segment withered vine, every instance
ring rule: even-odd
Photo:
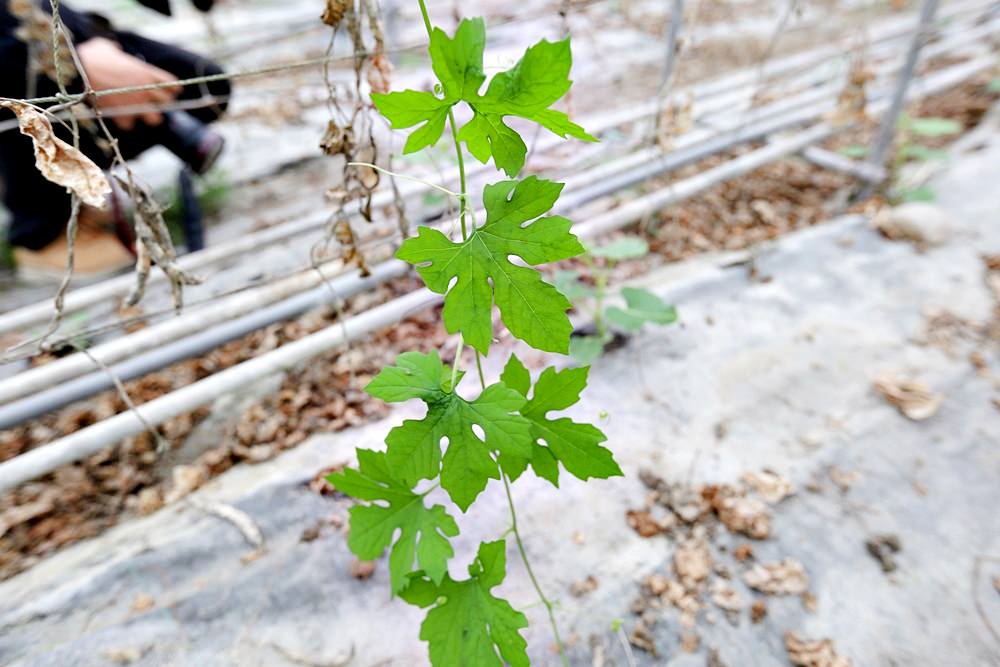
[[[568,664],[553,609],[531,567],[517,521],[511,485],[529,470],[557,487],[562,470],[583,480],[623,475],[596,426],[549,414],[577,404],[590,368],[546,369],[533,380],[523,362],[511,354],[497,383],[487,384],[481,361],[494,339],[493,305],[509,332],[537,350],[567,354],[572,330],[567,313],[572,304],[534,267],[585,253],[565,217],[548,215],[564,185],[533,176],[518,179],[528,151],[523,138],[504,121],[509,115],[527,119],[565,138],[596,140],[552,105],[570,91],[570,40],[534,43],[511,69],[495,74],[487,85],[483,66],[486,32],[483,18],[462,20],[453,36],[432,25],[424,0],[418,1],[429,39],[429,52],[437,82],[433,91],[372,92],[372,102],[396,129],[412,128],[403,151],[410,154],[435,145],[449,126],[460,176],[458,198],[461,239],[457,240],[426,226],[403,243],[396,256],[414,265],[429,289],[444,295],[443,321],[448,332],[461,335],[451,368],[437,354],[405,353],[372,380],[365,391],[390,403],[420,398],[426,405],[425,417],[405,421],[387,434],[385,451],[357,449],[358,466],[328,476],[334,487],[362,502],[351,508],[349,548],[361,559],[375,559],[388,549],[391,593],[428,611],[419,631],[434,665],[528,665],[527,643],[520,631],[529,625],[526,616],[491,591],[506,578],[506,544],[503,538],[480,544],[465,578],[452,578],[448,563],[455,554],[450,540],[460,533],[453,511],[441,504],[428,505],[428,496],[439,487],[462,513],[468,513],[491,479],[504,486],[514,540],[525,570],[546,610],[562,660]],[[485,219],[476,220],[466,187],[465,151],[483,163],[491,161],[510,178],[487,185],[481,194]],[[465,375],[461,362],[465,345],[474,349],[479,394],[472,399],[457,390]],[[460,124],[452,108],[466,106],[468,120]]]

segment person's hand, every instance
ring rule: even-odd
[[[178,80],[172,74],[124,52],[115,42],[97,36],[77,46],[78,55],[92,87],[95,91],[170,82]],[[96,97],[98,108],[110,110],[119,107],[163,105],[172,101],[180,91],[180,87],[173,86],[148,90]],[[161,113],[153,109],[132,114],[112,116],[113,121],[120,129],[128,131],[134,127],[137,118],[141,118],[146,124],[157,125],[163,121]]]

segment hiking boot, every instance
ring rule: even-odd
[[[93,209],[81,209],[74,247],[74,276],[85,280],[105,277],[134,265],[135,258],[113,229],[109,228],[106,222],[109,214]],[[57,239],[43,249],[36,251],[18,247],[13,250],[18,271],[21,277],[28,282],[48,282],[61,279],[66,272],[68,256],[68,242],[65,234],[61,234]]]

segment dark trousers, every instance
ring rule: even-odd
[[[8,240],[11,244],[37,250],[46,246],[64,232],[70,213],[70,198],[65,189],[47,180],[35,169],[32,142],[15,129],[0,133],[0,180],[3,186],[3,201],[13,218],[8,231]],[[151,40],[129,32],[113,31],[106,35],[119,43],[124,51],[183,79],[221,73],[221,68],[207,59],[179,48]],[[150,126],[138,119],[133,129],[127,132],[118,129],[110,120],[106,119],[109,130],[117,137],[122,154],[127,160],[162,142],[168,125]],[[0,97],[25,98],[27,91],[25,69],[17,66],[27,63],[4,63],[0,68]],[[112,155],[101,148],[95,140],[103,136],[97,126],[91,131],[81,126],[80,149],[104,169],[111,165]],[[178,99],[191,100],[201,98],[205,94],[225,99],[230,93],[229,81],[216,81],[210,83],[183,87]],[[226,107],[223,103],[186,111],[205,123],[215,121]],[[54,82],[43,76],[37,81],[37,96],[53,96],[59,90]],[[70,134],[57,128],[57,132],[66,142],[71,140]],[[12,113],[2,109],[0,120],[14,117]]]

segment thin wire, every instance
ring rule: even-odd
[[[442,192],[446,194],[463,200],[466,196],[464,192],[455,192],[440,185],[424,179],[392,171],[369,162],[355,161],[349,161],[346,166],[367,167],[391,176],[408,180],[422,184]]]
[[[70,103],[77,104],[83,102],[87,99],[126,93],[143,92],[165,88],[184,87],[225,80],[234,80],[318,66],[328,62],[353,61],[354,57],[376,55],[376,51],[361,51],[349,55],[325,56],[278,64],[234,72],[227,72],[160,83],[105,89],[75,94],[50,96],[16,100],[35,104],[56,103]],[[385,54],[397,54],[427,48],[428,42],[422,42],[385,50]],[[497,22],[497,26],[523,23],[547,15],[547,10],[536,15],[520,17],[503,22]],[[591,0],[586,6],[609,2],[612,0]],[[0,97],[0,99],[9,100],[12,98]]]

